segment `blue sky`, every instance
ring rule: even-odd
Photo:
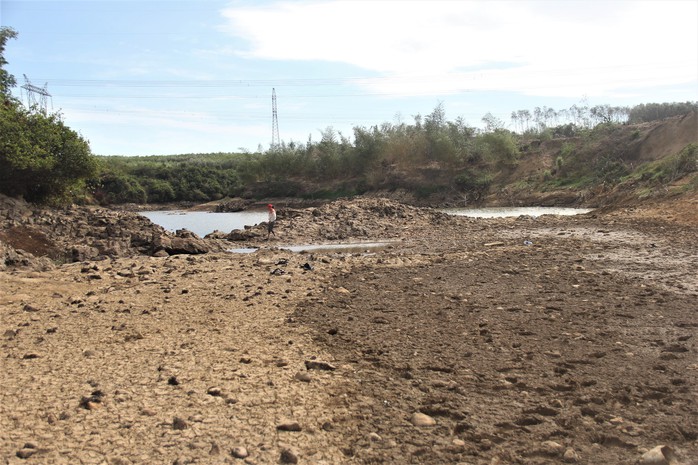
[[[142,155],[248,151],[267,150],[272,138],[272,88],[276,91],[280,137],[284,142],[318,140],[328,127],[351,138],[353,127],[414,121],[415,115],[427,115],[440,103],[449,121],[461,117],[471,126],[482,127],[482,118],[488,111],[509,125],[511,112],[545,106],[560,110],[581,103],[612,106],[698,100],[698,0],[471,1],[365,1],[79,0],[0,0],[0,25],[14,28],[20,36],[6,45],[7,69],[22,86],[25,74],[32,83],[51,92],[50,108],[63,114],[65,122],[89,141],[94,154],[102,155]],[[14,89],[16,97],[24,97],[20,86]]]

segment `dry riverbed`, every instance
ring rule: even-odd
[[[698,248],[696,224],[638,208],[578,216],[479,220],[451,217],[382,200],[356,200],[280,215],[276,238],[268,242],[257,236],[235,245],[260,247],[252,254],[214,253],[157,257],[135,256],[67,264],[43,271],[20,268],[0,272],[0,455],[5,463],[126,464],[246,463],[535,464],[650,464],[651,454],[665,454],[686,465],[698,463],[698,332]],[[388,246],[360,252],[331,251],[293,253],[278,247],[286,244],[391,240]]]

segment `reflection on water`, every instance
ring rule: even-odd
[[[169,231],[174,232],[180,229],[186,229],[202,237],[217,230],[227,233],[235,229],[243,229],[247,225],[255,225],[267,221],[268,217],[267,211],[258,210],[254,211],[228,212],[221,213],[215,212],[166,211],[150,211],[140,212],[141,215],[147,217],[154,223]]]
[[[227,233],[235,229],[242,229],[246,226],[253,226],[267,221],[268,216],[266,211],[260,210],[252,211],[230,212],[221,213],[213,212],[171,211],[148,211],[139,213],[165,229],[174,232],[180,229],[186,229],[202,237],[217,230]],[[592,209],[546,207],[498,207],[496,208],[451,208],[439,210],[451,215],[481,218],[517,217],[523,215],[535,217],[543,215],[574,215],[588,213]],[[319,249],[349,248],[353,247],[364,248],[373,248],[381,246],[368,243],[361,244],[307,245],[289,246],[289,250],[298,251],[310,251]]]
[[[332,252],[339,251],[349,253],[363,253],[369,250],[375,250],[384,248],[391,244],[388,242],[371,242],[369,243],[351,243],[329,244],[317,244],[295,245],[279,246],[279,249],[292,251],[297,253],[308,252]],[[253,248],[237,248],[235,249],[229,249],[228,252],[239,253],[253,253],[259,249]]]
[[[280,248],[292,251],[293,252],[326,252],[339,251],[351,253],[361,253],[366,251],[369,249],[377,249],[384,248],[389,245],[389,242],[372,242],[370,243],[353,243],[331,244],[313,244],[289,246],[281,246]]]
[[[492,207],[490,208],[451,208],[439,210],[451,215],[460,216],[465,216],[475,218],[494,218],[517,217],[522,215],[535,217],[543,215],[555,215],[568,216],[588,213],[593,209],[553,207]]]

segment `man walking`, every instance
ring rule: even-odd
[[[267,206],[268,210],[268,226],[267,224],[268,233],[267,240],[269,240],[270,235],[274,235],[275,237],[274,227],[277,216],[276,217],[276,212],[273,205],[272,204],[268,204]]]

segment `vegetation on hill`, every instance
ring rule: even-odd
[[[380,191],[407,191],[417,200],[456,198],[479,199],[492,190],[522,190],[585,189],[616,184],[632,177],[646,160],[638,160],[636,155],[653,123],[677,115],[685,115],[697,109],[697,103],[680,103],[643,105],[628,109],[605,106],[579,107],[560,112],[549,109],[512,113],[512,120],[520,121],[521,133],[505,129],[505,124],[489,114],[484,116],[485,130],[469,127],[463,120],[447,121],[442,105],[438,105],[430,115],[416,117],[413,123],[385,124],[368,128],[355,126],[352,138],[327,128],[319,141],[284,143],[264,153],[238,154],[199,154],[139,157],[102,157],[101,174],[92,184],[97,200],[106,203],[151,203],[184,201],[201,202],[230,197],[257,199],[273,197],[330,198]],[[671,156],[682,161],[678,170],[659,163],[654,170],[673,170],[673,174],[652,175],[653,182],[667,181],[696,171],[696,147],[683,145]],[[534,164],[538,168],[535,172],[525,169],[525,164]],[[628,124],[629,117],[638,123]]]

